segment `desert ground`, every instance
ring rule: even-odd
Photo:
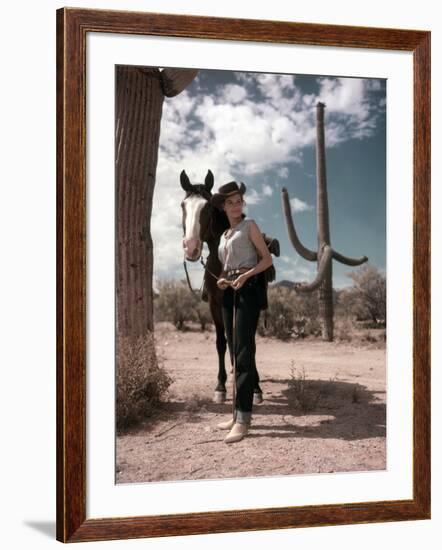
[[[213,329],[203,332],[194,327],[180,332],[170,323],[156,323],[155,332],[156,348],[164,366],[173,379],[166,400],[154,415],[136,427],[116,435],[116,483],[176,480],[211,479],[382,470],[386,468],[386,363],[385,342],[324,342],[317,338],[286,341],[256,335],[256,359],[264,399],[262,404],[254,406],[251,429],[246,437],[239,442],[227,444],[223,441],[228,432],[217,429],[217,423],[232,417],[232,392],[229,354],[226,352],[227,382],[227,401],[221,405],[213,402],[217,373],[217,356]]]

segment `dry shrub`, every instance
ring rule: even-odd
[[[350,318],[343,317],[335,321],[334,336],[335,340],[349,342],[353,340],[355,328],[354,324]]]
[[[328,380],[307,380],[304,366],[301,371],[296,372],[294,366],[294,361],[292,360],[290,369],[291,373],[291,377],[288,383],[289,392],[288,397],[290,405],[300,410],[305,414],[318,408],[323,401],[333,396],[336,391],[336,378],[332,378]]]
[[[267,323],[267,327],[264,332],[260,324],[258,332],[262,335],[273,337],[283,340],[291,338],[295,323],[296,314],[294,309],[292,297],[294,296],[294,292],[288,288],[282,287],[268,288],[268,296],[269,306],[266,311]]]
[[[351,342],[352,345],[359,346],[366,346],[375,347],[381,349],[385,347],[386,335],[386,329],[370,329],[366,328],[366,324],[350,318],[342,317],[338,317],[335,323],[334,335],[336,342]]]
[[[124,429],[136,424],[150,415],[166,393],[173,380],[159,363],[156,352],[154,334],[151,332],[137,338],[128,336],[117,336],[117,352],[116,409],[117,429]]]
[[[186,400],[185,410],[189,413],[193,413],[207,410],[207,407],[212,403],[212,399],[202,396],[195,392],[193,392]]]
[[[303,368],[301,372],[296,375],[292,360],[291,377],[288,384],[289,388],[289,400],[293,406],[302,410],[304,414],[315,409],[321,397],[321,395],[306,378],[305,368]]]
[[[275,285],[268,287],[268,300],[269,306],[265,313],[267,320],[267,327],[259,326],[258,331],[260,335],[272,337],[283,340],[296,339],[303,338],[309,336],[320,336],[321,330],[318,315],[318,302],[316,293],[310,293],[298,295],[294,289],[289,286]]]
[[[308,336],[320,337],[322,332],[321,328],[321,324],[318,318],[308,318],[305,327],[305,334]]]
[[[200,294],[197,290],[191,292],[185,280],[163,279],[157,280],[158,291],[154,301],[154,316],[155,322],[172,322],[178,330],[183,331],[188,329],[188,324],[194,322],[199,324],[202,331],[205,331],[213,322],[208,303],[202,300]]]

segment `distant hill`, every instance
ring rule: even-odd
[[[296,284],[292,281],[284,280],[276,282],[274,282],[269,284],[269,288],[284,287],[291,289],[294,289],[294,284]]]
[[[283,287],[288,288],[292,290],[294,290],[294,285],[296,284],[292,281],[284,280],[276,282],[274,282],[269,284],[267,288],[272,288]],[[346,288],[337,289],[333,288],[333,293],[338,296],[340,295],[342,291],[347,290],[351,287],[344,287]]]

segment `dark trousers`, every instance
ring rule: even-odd
[[[250,423],[253,401],[253,389],[258,386],[259,379],[256,367],[255,355],[256,351],[255,336],[261,307],[260,302],[259,285],[257,277],[252,275],[240,289],[234,291],[231,287],[227,287],[223,292],[222,314],[229,348],[233,351],[233,302],[236,298],[235,345],[236,367],[236,398],[235,409],[237,421]]]

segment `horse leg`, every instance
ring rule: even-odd
[[[262,390],[259,384],[260,380],[259,374],[256,365],[255,357],[253,353],[253,364],[252,366],[254,375],[253,396],[253,403],[254,405],[262,403],[263,400],[262,395]]]
[[[253,396],[253,403],[254,405],[262,403],[263,400],[262,395],[262,390],[259,384],[260,380],[259,374],[256,365],[256,361],[255,357],[256,353],[256,349],[255,336],[252,341],[252,367],[254,375]],[[256,330],[259,318],[259,315],[256,321],[256,325],[254,333],[256,336]]]
[[[210,310],[215,324],[216,334],[216,347],[218,355],[218,373],[217,384],[215,390],[214,401],[218,403],[224,403],[226,399],[226,383],[227,377],[225,365],[226,339],[221,311],[221,307],[219,303],[211,302],[210,305]]]

